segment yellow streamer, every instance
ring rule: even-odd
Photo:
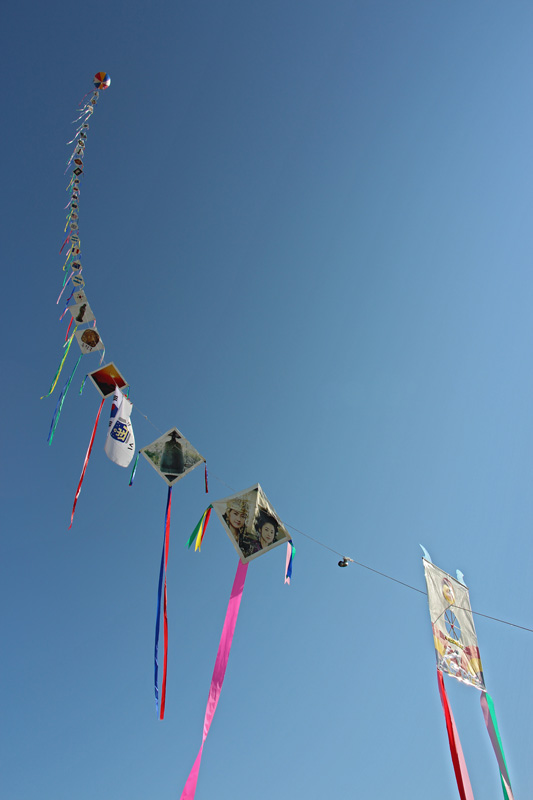
[[[60,375],[71,345],[76,332],[79,325],[76,325],[72,334],[68,341],[65,353],[59,365],[58,370],[48,393],[39,399],[44,399],[52,394],[58,381]]]

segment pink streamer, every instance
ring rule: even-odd
[[[65,283],[60,294],[59,295],[57,299],[56,304],[59,304],[59,302],[71,278],[74,273],[72,272],[69,277],[67,281]]]
[[[181,800],[194,800],[203,749],[218,703],[229,657],[247,572],[248,564],[243,564],[239,561],[231,593],[215,663],[204,720],[203,736],[201,746],[181,796]]]

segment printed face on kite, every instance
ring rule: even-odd
[[[239,534],[241,531],[246,521],[246,514],[241,511],[233,509],[229,509],[226,514],[226,517],[228,525],[235,537],[238,538]]]
[[[263,547],[267,546],[273,543],[275,538],[276,531],[276,527],[271,523],[267,522],[260,528],[260,540]]]
[[[261,554],[286,541],[290,538],[259,486],[220,501],[215,501],[212,505],[244,564]]]

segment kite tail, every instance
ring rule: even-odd
[[[168,644],[167,596],[166,574],[168,559],[170,519],[171,512],[172,486],[168,490],[165,518],[163,546],[161,557],[158,585],[155,637],[154,656],[154,684],[156,707],[156,711],[159,712],[158,664],[159,637],[160,633],[161,601],[162,594],[163,594],[164,630],[164,643],[163,672],[160,713],[160,720],[164,718],[166,691]],[[164,593],[163,590],[163,578],[164,580]]]
[[[52,420],[48,437],[48,441],[49,447],[52,443],[53,439],[65,399],[72,380],[81,360],[82,356],[80,355],[70,375],[61,392]]]
[[[492,698],[488,692],[482,692],[480,699],[482,709],[485,722],[497,760],[499,768],[504,800],[514,800],[514,796],[512,790],[501,739]]]
[[[202,743],[195,761],[187,780],[181,796],[181,800],[193,800],[195,794],[204,744],[208,734],[218,703],[225,675],[231,649],[235,628],[238,616],[247,572],[248,564],[243,564],[239,561],[229,601],[212,677],[204,720]]]
[[[209,520],[212,508],[211,504],[203,514],[188,540],[187,546],[189,549],[196,538],[195,551],[200,550]]]
[[[52,394],[54,390],[60,375],[71,345],[75,335],[78,326],[77,324],[69,340],[63,357],[61,361],[48,393],[39,399],[44,399]]]
[[[287,543],[286,564],[285,575],[285,579],[284,583],[290,585],[292,575],[293,563],[293,558],[295,554],[295,548],[291,539]]]
[[[439,690],[445,717],[451,755],[455,773],[458,788],[461,800],[474,800],[473,794],[467,769],[459,737],[451,709],[448,700],[445,689],[443,674],[441,670],[437,669]]]
[[[71,521],[68,529],[72,529],[73,520],[78,499],[81,491],[81,487],[83,482],[86,469],[91,453],[98,424],[102,408],[105,401],[105,396],[101,401],[96,418],[88,448],[82,470],[73,505],[71,516]]]

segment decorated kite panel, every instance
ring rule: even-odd
[[[240,557],[241,562],[245,563],[286,542],[290,539],[289,534],[263,492],[259,483],[249,489],[218,501],[212,503],[213,507]]]
[[[461,681],[482,690],[485,686],[477,639],[467,587],[425,559],[423,559],[428,595],[429,607],[438,669],[445,672]]]

